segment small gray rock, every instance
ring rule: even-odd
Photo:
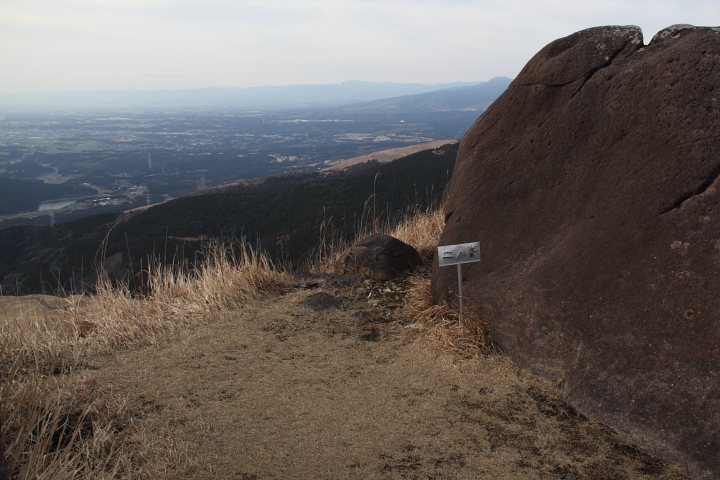
[[[341,299],[324,292],[320,292],[312,295],[298,305],[312,310],[335,309],[342,308],[345,302]]]

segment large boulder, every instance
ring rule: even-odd
[[[550,43],[532,58],[504,94],[479,118],[461,142],[453,178],[446,192],[445,226],[440,245],[481,241],[482,261],[464,266],[464,295],[490,325],[491,334],[509,356],[532,371],[559,382],[565,399],[580,411],[632,434],[641,445],[662,454],[700,479],[720,478],[720,179],[720,28],[699,28],[679,24],[662,31],[645,47],[638,27],[603,27],[588,29]],[[440,268],[435,258],[432,277],[436,301],[456,304],[457,277],[455,268]]]
[[[342,273],[360,274],[378,281],[385,281],[399,278],[421,265],[422,261],[417,250],[413,247],[393,237],[382,234],[374,234],[358,242],[342,254],[335,263],[335,267]]]

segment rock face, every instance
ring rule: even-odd
[[[334,266],[343,273],[361,274],[378,281],[386,281],[402,277],[408,272],[421,265],[422,261],[417,251],[411,246],[391,236],[380,234],[374,234],[358,242],[340,256]]]
[[[602,27],[585,30],[552,42],[533,57],[503,95],[477,121],[462,140],[452,181],[446,191],[445,226],[439,245],[480,241],[484,261],[464,266],[464,294],[490,325],[492,336],[515,361],[537,373],[560,382],[565,399],[581,411],[632,435],[642,444],[687,469],[695,478],[720,478],[720,179],[720,29],[679,25],[663,30],[645,47],[638,27]],[[433,288],[436,300],[456,304],[457,277],[455,268],[440,268],[434,259]]]

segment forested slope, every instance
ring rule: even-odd
[[[0,230],[0,273],[3,291],[15,293],[31,293],[60,286],[70,291],[92,286],[95,267],[101,259],[114,258],[106,264],[114,278],[129,277],[142,284],[142,270],[147,268],[149,257],[163,261],[194,260],[206,240],[213,238],[229,240],[243,236],[268,251],[271,257],[297,267],[324,237],[328,241],[332,235],[348,238],[353,236],[362,220],[370,222],[394,216],[410,208],[424,208],[439,202],[443,189],[451,176],[458,145],[449,145],[441,149],[424,151],[366,171],[350,178],[310,183],[281,192],[244,195],[223,194],[182,198],[152,207],[145,211],[119,217],[114,214],[95,216],[53,227],[14,227]]]

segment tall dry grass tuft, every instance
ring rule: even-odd
[[[113,348],[156,343],[158,339],[193,325],[212,320],[218,313],[235,309],[256,297],[263,291],[286,284],[289,280],[287,275],[275,269],[266,256],[258,252],[244,241],[234,245],[215,243],[207,245],[202,263],[194,269],[176,265],[165,266],[152,261],[145,276],[144,296],[134,296],[127,286],[113,286],[105,279],[100,281],[95,295],[83,298],[60,311],[44,311],[42,315],[16,317],[0,323],[0,345],[5,353],[0,358],[0,365],[21,359],[21,371],[49,374],[65,372],[75,367],[88,355],[106,352]]]
[[[125,398],[117,398],[102,392],[103,386],[85,384],[82,378],[30,376],[19,374],[19,369],[14,370],[0,388],[0,398],[3,406],[2,419],[8,478],[23,480],[88,479],[148,479],[162,477],[155,474],[157,469],[182,471],[189,462],[187,452],[163,438],[149,438],[145,435],[139,435],[133,423],[138,414],[131,409]]]
[[[119,348],[156,343],[162,338],[193,325],[209,322],[227,312],[241,307],[263,293],[288,284],[289,276],[275,269],[267,257],[243,241],[233,245],[214,243],[207,245],[201,265],[192,269],[180,265],[166,266],[152,262],[144,276],[146,282],[143,296],[133,295],[126,286],[113,287],[107,279],[101,281],[95,295],[70,303],[65,309],[18,314],[0,319],[0,420],[9,476],[14,479],[113,478],[151,478],[148,459],[158,459],[151,442],[133,440],[135,455],[121,454],[117,440],[133,433],[128,427],[126,406],[106,404],[97,390],[90,390],[78,379],[60,375],[70,372],[95,355],[109,353]],[[181,453],[172,461],[176,463],[183,457]],[[162,448],[165,455],[174,448]]]
[[[459,323],[459,313],[451,308],[446,304],[437,306],[434,302],[430,280],[426,277],[419,279],[406,295],[405,319],[421,332],[420,341],[428,345],[436,351],[452,352],[464,358],[472,358],[479,355],[495,355],[501,352],[488,331],[488,325],[481,320],[477,315],[473,315],[471,306],[470,313],[466,318],[465,326]]]
[[[335,230],[332,221],[332,216],[322,222],[319,228],[319,242],[318,247],[311,251],[306,262],[301,267],[301,269],[306,269],[314,273],[329,272],[334,270],[334,262],[344,250],[350,247],[353,242],[350,242]],[[363,215],[357,225],[355,237],[356,241],[368,235],[370,230]]]
[[[127,287],[113,287],[107,280],[100,283],[97,294],[88,300],[83,308],[83,318],[81,326],[84,345],[97,351],[112,347],[123,347],[140,342],[153,344],[156,339],[181,330],[191,325],[210,321],[222,312],[234,310],[260,295],[262,291],[270,290],[288,283],[289,277],[276,269],[265,255],[255,250],[245,242],[234,245],[210,243],[205,250],[202,261],[198,267],[191,269],[151,263],[146,275],[145,295],[139,298],[133,296]]]
[[[414,247],[419,253],[424,262],[432,261],[444,224],[442,209],[439,208],[435,209],[428,209],[424,211],[416,210],[409,212],[402,217],[399,222],[387,229],[387,234],[396,238]]]

